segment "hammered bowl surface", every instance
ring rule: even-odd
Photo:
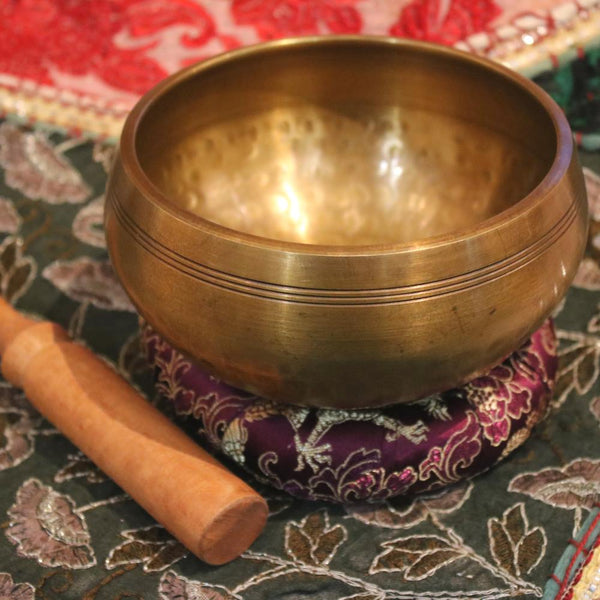
[[[546,172],[543,157],[521,146],[507,135],[456,118],[416,108],[349,116],[317,106],[302,105],[278,108],[211,125],[181,140],[161,156],[161,165],[152,169],[155,181],[166,196],[183,209],[234,230],[280,241],[327,245],[361,245],[415,241],[471,227],[509,207],[532,190]]]

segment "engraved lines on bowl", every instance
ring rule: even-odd
[[[451,294],[481,285],[502,277],[512,271],[527,265],[544,253],[572,224],[578,214],[578,203],[575,199],[564,214],[548,232],[529,247],[499,261],[468,273],[427,283],[399,287],[361,290],[334,290],[303,288],[267,283],[230,274],[207,266],[192,260],[172,250],[144,231],[125,211],[117,195],[111,191],[110,198],[115,216],[123,227],[140,246],[162,262],[183,273],[211,285],[243,294],[275,300],[307,304],[350,306],[396,304]]]

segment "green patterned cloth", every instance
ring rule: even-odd
[[[592,151],[600,149],[600,48],[596,47],[590,50],[583,56],[577,60],[566,63],[555,70],[546,72],[535,78],[536,82],[548,91],[565,112],[569,120],[577,140],[583,148]]]
[[[538,597],[568,543],[600,498],[600,177],[600,155],[582,151],[593,220],[588,253],[556,321],[561,353],[560,375],[552,412],[525,444],[487,474],[434,495],[366,507],[346,507],[298,501],[261,487],[272,511],[265,532],[245,555],[223,567],[209,567],[189,554],[36,412],[21,392],[0,381],[0,596],[3,600],[157,598],[164,600],[282,599],[359,600],[426,598],[471,598],[479,600]],[[113,363],[116,369],[158,403],[139,343],[137,317],[109,266],[102,230],[103,192],[113,147],[31,131],[6,121],[0,124],[0,283],[2,294],[22,310],[59,322],[73,337]],[[552,85],[568,89],[563,72]]]

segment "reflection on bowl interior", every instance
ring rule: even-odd
[[[143,119],[165,122],[148,128],[158,130],[153,146],[139,138],[140,161],[152,181],[172,205],[231,229],[271,239],[312,244],[349,245],[408,242],[469,228],[515,204],[541,181],[553,155],[552,125],[527,95],[510,87],[505,80],[487,72],[474,81],[468,73],[469,88],[463,87],[455,65],[410,64],[411,57],[381,55],[383,60],[365,66],[373,82],[357,81],[351,90],[347,81],[353,77],[352,64],[341,68],[339,89],[333,81],[326,48],[308,70],[301,58],[279,65],[277,57],[263,56],[261,64],[243,63],[192,82],[164,97]],[[404,82],[417,77],[417,84]]]
[[[544,162],[506,136],[473,124],[424,110],[392,110],[378,118],[349,117],[319,107],[301,106],[244,117],[195,132],[170,148],[160,171],[159,188],[174,202],[193,213],[231,229],[273,239],[316,244],[370,244],[412,241],[469,227],[503,210],[531,191],[543,174]]]

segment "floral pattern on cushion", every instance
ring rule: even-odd
[[[525,441],[534,425],[545,416],[553,388],[557,367],[556,344],[552,323],[548,321],[525,344],[502,363],[463,386],[416,402],[377,409],[351,410],[309,408],[280,404],[233,388],[204,372],[177,352],[146,324],[143,328],[143,340],[151,363],[156,367],[158,389],[172,402],[175,411],[180,417],[197,422],[199,434],[216,448],[252,473],[259,480],[300,498],[340,502],[376,502],[400,495],[431,491],[475,475],[487,469]]]

